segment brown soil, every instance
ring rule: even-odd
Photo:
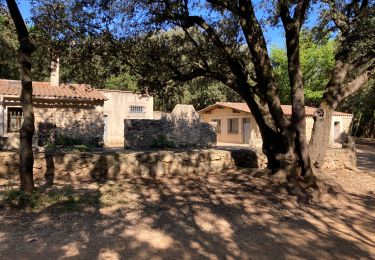
[[[117,182],[83,184],[79,187],[72,187],[70,195],[76,198],[68,203],[62,199],[36,210],[22,211],[6,207],[0,210],[0,259],[62,259],[66,258],[79,259],[302,259],[375,259],[375,175],[369,172],[344,170],[337,172],[321,173],[317,176],[330,186],[330,194],[323,194],[319,202],[307,204],[297,203],[289,196],[274,193],[267,184],[265,177],[260,177],[254,172],[241,170],[218,173],[208,173],[192,176],[176,176],[149,178],[132,176]],[[67,183],[45,192],[50,193],[66,189]]]

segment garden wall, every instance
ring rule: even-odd
[[[77,182],[97,180],[118,179],[124,178],[128,175],[155,176],[181,174],[193,174],[197,172],[218,171],[225,169],[232,168],[236,165],[231,155],[231,151],[215,150],[192,150],[188,151],[160,151],[138,152],[85,153],[35,153],[34,174],[34,179],[50,179]],[[0,179],[14,179],[18,178],[18,173],[19,161],[17,152],[0,152]]]
[[[103,143],[103,139],[104,127],[102,102],[90,102],[82,103],[78,102],[72,103],[35,103],[34,105],[35,127],[34,144],[42,145],[51,142],[50,138],[57,135],[61,135],[73,139],[81,140],[82,143],[92,143],[95,145]],[[0,150],[7,150],[18,149],[19,145],[19,132],[11,132],[0,138]]]
[[[46,153],[42,152],[33,154],[35,158],[34,169],[34,179],[41,180],[46,179],[50,181],[55,180],[76,183],[95,180],[100,181],[125,178],[129,175],[154,176],[185,174],[193,174],[198,172],[219,171],[236,167],[257,168],[266,168],[266,158],[262,153],[246,149],[230,150],[226,150],[208,149],[210,150],[160,151],[137,152],[133,151],[90,153]],[[327,158],[324,169],[342,169],[347,168],[351,169],[355,168],[355,156],[352,149],[329,149],[327,152]],[[0,179],[5,180],[17,180],[19,173],[19,161],[17,152],[0,152]]]
[[[126,119],[124,122],[124,128],[125,148],[140,149],[154,147],[197,147],[204,148],[216,146],[216,138],[215,123],[207,123],[201,122],[199,115],[191,105],[176,105],[172,113],[164,116],[159,120]]]
[[[326,152],[326,155],[325,160],[323,166],[323,170],[332,169],[354,169],[357,167],[357,163],[356,154],[355,150],[350,148],[328,148]],[[256,152],[257,155],[259,168],[266,168],[267,164],[267,159],[266,157],[261,150],[257,149]]]

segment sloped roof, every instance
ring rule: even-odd
[[[199,111],[199,113],[207,112],[220,107],[224,107],[233,109],[244,112],[251,113],[249,108],[247,104],[246,103],[242,103],[222,102],[218,102],[214,104]],[[285,115],[292,115],[292,106],[290,105],[281,105],[283,111]],[[306,106],[305,105],[306,116],[313,116],[316,109],[317,108]],[[336,111],[335,110],[334,115],[335,116],[341,116],[352,117],[352,114]]]
[[[59,87],[51,86],[49,82],[37,82],[33,81],[33,97],[42,98],[72,99],[81,100],[104,101],[108,99],[105,96],[97,90],[89,85],[81,84],[61,84]],[[0,79],[0,95],[20,96],[21,90],[21,82],[18,80],[10,80]]]

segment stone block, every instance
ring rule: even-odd
[[[257,156],[256,152],[248,149],[240,149],[236,150],[232,150],[231,152],[231,155],[233,159],[235,164],[237,167],[250,168],[257,168],[259,167],[258,163]]]

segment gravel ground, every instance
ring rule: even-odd
[[[318,203],[298,204],[289,196],[274,193],[265,179],[250,171],[208,173],[192,176],[174,176],[154,178],[130,177],[118,182],[108,182],[103,184],[91,183],[84,184],[79,187],[70,187],[68,195],[74,197],[68,204],[64,199],[38,209],[26,212],[6,207],[0,210],[0,258],[7,259],[220,259],[375,259],[375,176],[366,172],[345,170],[340,172],[321,173],[318,177],[330,186],[330,193],[323,195]],[[48,193],[64,190],[68,184],[58,185]]]

